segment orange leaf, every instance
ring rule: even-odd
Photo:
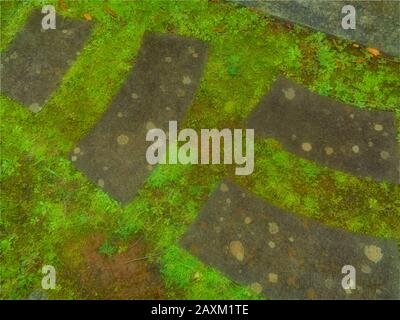
[[[92,20],[92,16],[88,13],[86,13],[83,15],[84,17],[87,21],[91,21]]]
[[[110,8],[106,7],[108,8],[105,8],[105,12],[108,13],[114,17],[117,17],[117,13]]]
[[[217,33],[220,33],[224,31],[224,29],[222,28],[216,27],[218,28],[214,28],[213,31]]]
[[[374,56],[376,57],[380,55],[380,51],[378,49],[374,48],[367,48],[366,50]]]
[[[64,1],[65,0],[59,0],[59,5],[63,11],[69,10],[68,9]]]

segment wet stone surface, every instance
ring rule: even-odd
[[[289,1],[273,0],[263,1],[229,0],[247,6],[256,8],[269,15],[272,15],[291,22],[298,23],[329,34],[351,40],[367,46],[378,48],[388,54],[397,56],[400,55],[400,18],[400,2],[389,0],[374,1],[334,0],[299,0]],[[356,26],[355,30],[351,29],[346,30],[342,28],[342,18],[346,16],[342,11],[342,7],[346,5],[352,5],[356,11]]]
[[[68,18],[58,15],[56,17],[56,29],[42,29],[42,20],[45,15],[38,10],[34,10],[28,19],[23,29],[18,33],[13,41],[1,56],[1,81],[2,93],[17,101],[25,106],[34,113],[39,112],[46,101],[61,82],[64,75],[79,53],[83,48],[85,40],[90,36],[91,28],[91,23],[74,19]]]
[[[89,133],[72,151],[69,156],[70,160],[98,186],[106,191],[110,196],[123,203],[129,202],[140,188],[153,167],[146,162],[146,150],[153,142],[146,142],[146,134],[149,129],[160,128],[167,132],[169,121],[182,119],[192,100],[200,80],[206,59],[207,45],[203,42],[195,39],[154,33],[145,33],[138,57],[131,73],[103,116]]]
[[[329,98],[315,94],[303,87],[283,77],[279,77],[273,85],[271,91],[264,96],[249,117],[247,127],[255,129],[255,134],[262,137],[276,138],[289,151],[302,157],[332,168],[344,171],[360,177],[368,176],[380,181],[386,181],[399,184],[399,153],[396,138],[395,116],[393,112],[388,112],[355,108]]]
[[[228,181],[223,181],[202,209],[197,218],[189,227],[181,242],[183,246],[206,264],[217,269],[238,283],[249,286],[253,291],[264,294],[267,298],[280,299],[400,299],[400,265],[396,241],[365,236],[326,226],[314,220],[296,215],[277,208],[248,192],[241,187]],[[340,272],[345,265],[352,265],[356,271],[356,290],[342,289],[342,280],[345,275]]]

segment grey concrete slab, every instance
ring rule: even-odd
[[[45,15],[38,10],[34,10],[28,19],[22,30],[18,32],[14,40],[1,56],[1,93],[6,95],[26,106],[33,112],[38,112],[54,90],[59,86],[63,76],[69,67],[75,60],[79,51],[83,48],[85,40],[89,37],[92,24],[88,22],[56,15],[56,29],[42,29],[42,20]]]
[[[270,92],[265,95],[250,115],[246,127],[255,129],[255,134],[262,137],[273,137],[280,141],[287,150],[307,159],[313,160],[323,165],[344,171],[360,177],[369,176],[379,181],[383,180],[393,183],[400,183],[399,176],[399,152],[396,137],[395,115],[391,112],[356,108],[323,96],[318,95],[295,83],[280,76],[274,83]]]
[[[192,100],[199,83],[206,60],[207,48],[206,43],[195,39],[171,35],[152,33],[145,33],[138,57],[131,73],[105,113],[92,130],[78,144],[69,156],[77,168],[83,172],[96,184],[117,200],[123,203],[129,202],[144,182],[152,168],[146,160],[146,151],[151,143],[146,141],[146,132],[153,128],[160,128],[167,132],[169,121],[182,119]]]
[[[256,8],[264,12],[269,15],[275,16],[285,20],[304,25],[323,32],[336,36],[348,39],[370,47],[375,47],[388,54],[396,56],[400,55],[400,2],[391,0],[374,1],[320,0],[264,0],[260,1],[248,0],[228,0],[247,6]],[[346,14],[342,14],[342,7],[346,5],[352,5],[356,11],[356,30],[342,28],[342,19]]]
[[[235,184],[228,181],[223,181],[201,210],[197,218],[189,227],[181,242],[184,247],[208,265],[217,269],[235,281],[243,285],[249,285],[253,290],[273,299],[400,299],[400,265],[397,246],[395,241],[355,234],[339,229],[326,226],[314,220],[291,213],[273,206]],[[354,266],[356,273],[355,290],[343,289],[342,284],[342,268],[346,265]]]

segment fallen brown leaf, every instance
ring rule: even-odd
[[[82,16],[86,19],[84,20],[91,21],[92,20],[92,16],[88,13],[86,13]]]
[[[59,4],[60,8],[64,11],[67,11],[68,9],[68,7],[66,5],[64,0],[59,0]]]
[[[380,55],[380,51],[378,49],[374,48],[367,48],[366,50],[374,56],[376,57]]]
[[[106,13],[108,13],[114,17],[117,17],[117,13],[110,8],[108,7],[106,7],[105,10]]]
[[[222,28],[217,28],[219,27],[215,28],[214,27],[213,32],[220,33],[224,31],[224,29]]]

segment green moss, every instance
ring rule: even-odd
[[[210,51],[204,76],[184,123],[194,129],[239,126],[279,74],[284,74],[314,91],[360,107],[395,111],[399,121],[400,84],[398,80],[399,58],[374,58],[364,50],[355,48],[347,41],[329,39],[323,34],[297,26],[292,30],[270,18],[266,18],[248,9],[224,2],[192,1],[125,1],[65,1],[68,11],[62,10],[58,1],[45,1],[55,4],[59,14],[82,19],[84,13],[90,13],[95,23],[94,31],[81,54],[41,112],[36,115],[4,96],[0,96],[1,136],[1,177],[2,191],[0,225],[0,264],[1,298],[23,298],[40,285],[42,264],[51,264],[62,270],[74,256],[67,259],[60,253],[70,243],[79,242],[90,233],[97,232],[127,243],[138,233],[143,234],[154,261],[159,262],[171,298],[202,299],[260,299],[246,288],[234,283],[215,270],[204,265],[194,257],[179,247],[179,240],[221,178],[226,175],[277,206],[331,225],[366,234],[400,239],[400,186],[360,179],[322,167],[288,153],[274,140],[257,141],[255,147],[256,171],[249,177],[235,177],[231,166],[198,166],[162,165],[155,169],[140,192],[130,204],[123,207],[95,187],[65,159],[67,153],[95,124],[121,86],[134,63],[144,30],[174,33],[198,38],[209,42]],[[44,1],[1,2],[1,50],[5,49],[23,25],[31,9],[43,5]],[[51,298],[75,298],[80,296],[70,279],[61,279],[58,289],[49,293]],[[117,249],[107,241],[100,249],[109,255]],[[111,8],[117,15],[107,14],[106,7]]]

